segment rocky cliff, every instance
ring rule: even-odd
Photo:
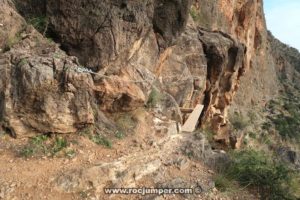
[[[263,10],[262,0],[216,1],[197,0],[131,1],[118,0],[110,1],[54,1],[50,0],[38,1],[31,0],[10,2],[2,0],[2,14],[1,39],[1,79],[1,119],[4,127],[14,135],[25,135],[31,133],[72,133],[87,125],[101,122],[112,128],[114,123],[105,117],[108,113],[129,111],[145,106],[154,87],[165,96],[165,103],[161,103],[161,108],[167,116],[180,122],[183,121],[179,107],[193,107],[198,103],[204,104],[204,111],[201,116],[200,124],[209,126],[219,134],[217,138],[228,141],[230,133],[228,126],[228,111],[247,109],[255,105],[263,106],[270,99],[276,95],[279,89],[277,76],[278,58],[274,60],[272,42],[268,41],[268,35]],[[39,19],[39,33],[28,25],[32,19]],[[47,40],[45,36],[51,38],[54,42]],[[297,64],[293,60],[291,65]]]

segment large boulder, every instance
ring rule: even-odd
[[[1,97],[0,102],[1,106],[0,115],[1,120],[6,128],[10,130],[12,134],[25,135],[23,134],[52,132],[61,133],[69,133],[76,132],[77,128],[84,124],[93,124],[95,121],[93,109],[96,109],[94,105],[93,88],[93,80],[90,74],[77,72],[78,63],[76,58],[66,56],[55,44],[43,39],[41,35],[35,31],[32,27],[28,27],[24,32],[20,33],[21,38],[18,44],[14,45],[11,50],[1,55],[2,64],[0,66],[1,75],[0,89]]]

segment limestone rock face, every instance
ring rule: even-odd
[[[245,69],[245,46],[242,44],[237,42],[233,39],[230,36],[214,32],[209,32],[200,30],[200,40],[202,41],[207,59],[207,85],[205,93],[204,106],[205,104],[202,120],[207,122],[208,121],[212,124],[213,128],[216,132],[219,132],[221,127],[227,124],[227,110],[233,99],[234,94],[238,88],[240,78],[243,74]]]
[[[97,97],[101,103],[101,109],[113,112],[122,111],[128,111],[144,106],[145,100],[145,96],[143,92],[135,83],[130,80],[123,79],[117,76],[111,76],[109,79],[105,79],[100,82],[95,84],[95,90]]]
[[[204,111],[201,116],[201,124],[212,124],[214,130],[222,133],[228,123],[227,113],[230,107],[249,109],[254,104],[260,105],[277,94],[278,88],[277,68],[274,66],[280,61],[279,56],[272,56],[265,23],[262,0],[213,1],[203,0],[165,0],[161,1],[155,0],[142,1],[134,0],[94,0],[90,1],[78,0],[44,0],[39,3],[35,0],[15,0],[15,5],[10,1],[2,0],[4,6],[0,13],[3,25],[0,30],[0,48],[5,49],[5,53],[1,55],[1,72],[5,75],[1,77],[0,98],[1,118],[6,127],[12,127],[13,132],[25,133],[29,129],[39,132],[55,132],[59,133],[74,132],[82,125],[94,123],[98,120],[108,122],[105,118],[97,119],[106,112],[130,111],[145,105],[154,85],[166,98],[161,103],[163,112],[169,117],[181,121],[180,107],[190,108],[198,104],[204,104]],[[17,13],[16,8],[26,17],[34,15],[47,17],[47,33],[55,42],[59,43],[61,49],[48,43],[46,39],[29,28],[24,19]],[[13,38],[12,42],[6,42]]]
[[[11,132],[21,135],[35,132],[48,133],[46,132],[68,133],[75,132],[80,124],[93,124],[95,121],[92,107],[94,102],[92,90],[93,88],[93,81],[90,74],[78,73],[75,70],[78,65],[75,57],[67,57],[55,44],[51,44],[43,39],[36,31],[29,27],[26,31],[22,32],[23,39],[9,51],[0,56],[3,63],[0,67],[1,75],[2,73],[0,86],[1,96],[1,110],[0,117],[6,127],[12,130]]]
[[[277,75],[276,63],[273,58],[272,53],[269,49],[274,49],[269,45],[267,30],[263,8],[263,1],[246,0],[228,1],[218,1],[198,0],[193,3],[191,13],[195,22],[200,26],[213,31],[220,31],[229,35],[234,39],[245,46],[245,52],[243,66],[244,73],[242,73],[237,84],[239,89],[234,92],[229,96],[235,96],[230,103],[229,113],[237,110],[247,113],[255,106],[262,108],[266,102],[275,97],[278,93],[280,84]]]
[[[95,70],[108,66],[113,61],[120,58],[124,53],[128,53],[128,49],[133,45],[136,40],[146,35],[151,29],[151,17],[154,10],[154,3],[151,1],[135,1],[107,0],[103,1],[95,0],[87,2],[83,0],[79,1],[75,0],[69,1],[65,1],[47,0],[47,12],[50,22],[50,28],[56,33],[58,41],[62,44],[62,48],[66,50],[70,54],[79,58],[80,62],[86,66]]]
[[[104,1],[92,3],[76,1],[63,2],[51,1],[47,1],[47,14],[50,20],[49,28],[57,35],[57,40],[62,44],[62,48],[66,50],[69,54],[77,56],[80,62],[87,67],[97,71],[101,69],[106,75],[125,75],[126,80],[139,81],[130,85],[137,84],[142,90],[147,98],[154,80],[157,78],[161,80],[162,89],[171,94],[180,106],[186,105],[191,106],[191,102],[199,97],[204,90],[206,77],[206,66],[201,43],[198,38],[198,31],[193,21],[189,17],[189,9],[192,2],[188,0],[180,1],[164,0],[166,1]],[[198,90],[195,95],[194,88],[195,83]],[[108,110],[112,110],[110,106],[106,106]]]
[[[155,7],[153,19],[153,27],[155,31],[155,32],[159,33],[163,37],[167,44],[172,44],[173,41],[174,43],[174,38],[176,38],[180,33],[184,31],[187,22],[191,1],[192,0],[184,0],[180,1],[176,0],[156,0],[155,3]]]
[[[199,48],[201,51],[201,43],[197,40],[196,48],[186,46],[198,35],[194,26],[194,34],[187,32],[174,49],[174,55],[167,47],[184,31],[188,16],[189,2],[166,1],[162,3],[154,2],[126,1],[89,2],[67,1],[43,1],[43,6],[36,6],[36,1],[29,0],[20,2],[16,0],[16,8],[25,8],[26,14],[47,12],[49,20],[49,29],[54,37],[68,53],[79,58],[68,56],[54,44],[46,40],[35,30],[27,25],[22,17],[11,7],[15,6],[7,1],[5,5],[15,14],[16,19],[4,25],[8,27],[18,23],[24,26],[11,33],[9,29],[5,29],[5,34],[10,34],[14,37],[17,30],[18,39],[1,57],[1,71],[4,75],[1,79],[0,95],[1,120],[3,125],[14,135],[27,135],[50,132],[61,133],[72,133],[77,131],[80,127],[101,122],[109,123],[100,110],[108,112],[129,111],[144,106],[153,84],[160,75],[158,66],[164,65],[166,69],[171,69],[172,65],[180,70],[181,62],[190,62],[186,57],[180,58],[174,63],[170,62],[166,65],[164,56],[170,52],[170,57],[174,59],[183,52],[179,47],[186,42],[185,50],[190,49],[187,56],[197,55]],[[188,93],[185,86],[180,85],[173,87],[177,102],[173,101],[173,97],[166,93],[165,108],[172,118],[174,108],[175,117],[181,119],[177,103],[184,104],[193,90],[194,81],[191,76],[186,84]],[[160,6],[178,18],[167,20],[169,26],[158,33],[153,27],[153,23],[159,28],[155,12],[159,12]],[[183,68],[189,74],[189,65],[184,63]],[[178,69],[172,81],[176,83],[176,76],[182,72]],[[4,13],[4,18],[10,18],[10,13]],[[201,70],[193,69],[200,76]],[[164,72],[165,77],[171,75]],[[199,68],[195,61],[195,68]],[[202,78],[202,85],[204,85],[204,78]],[[181,96],[181,93],[189,94]],[[84,66],[79,65],[80,61]],[[159,41],[155,38],[159,36]]]
[[[127,1],[119,0],[109,1],[111,0],[103,1],[95,0],[91,2],[81,1],[65,1],[47,0],[47,14],[49,17],[51,30],[57,35],[58,42],[61,42],[62,46],[69,54],[77,56],[82,63],[89,68],[98,69],[110,65],[113,61],[124,58],[136,40],[146,37],[151,32],[156,32],[160,34],[159,44],[163,47],[170,45],[174,39],[184,31],[188,16],[190,4],[190,0],[178,1],[171,0],[157,1],[152,0],[148,1]]]
[[[173,46],[169,47],[161,53],[160,59],[156,67],[156,71],[155,72],[157,76],[161,77],[161,82],[165,91],[172,95],[180,106],[185,107],[185,106],[190,107],[194,106],[195,103],[202,101],[198,98],[204,93],[206,81],[207,71],[207,67],[206,58],[204,53],[202,44],[198,37],[199,33],[194,23],[190,19],[185,30]]]

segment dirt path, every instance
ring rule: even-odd
[[[191,138],[191,134],[177,134],[174,128],[166,132],[157,129],[161,124],[155,126],[155,131],[137,135],[131,135],[121,140],[116,140],[112,149],[105,148],[101,146],[96,145],[87,138],[78,136],[70,136],[72,140],[78,141],[78,144],[73,144],[72,148],[76,150],[77,154],[74,158],[58,157],[51,158],[47,157],[26,159],[26,158],[16,156],[15,150],[21,147],[27,141],[23,140],[15,140],[7,136],[2,136],[0,140],[0,199],[29,199],[39,200],[44,199],[54,200],[67,199],[155,199],[229,199],[215,189],[212,179],[214,172],[210,169],[199,162],[189,158],[182,152],[183,148]],[[197,187],[204,191],[200,194],[194,195],[167,195],[163,196],[151,195],[142,196],[134,195],[130,196],[126,195],[108,195],[103,193],[103,189],[109,187],[115,188],[124,187],[136,187],[193,188]],[[162,126],[166,126],[165,121]],[[201,140],[198,145],[202,145]]]

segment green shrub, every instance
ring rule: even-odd
[[[43,135],[38,135],[40,136],[36,136],[30,139],[28,144],[23,147],[20,152],[20,155],[24,157],[29,157],[41,152],[45,153],[46,149],[44,143],[48,138],[47,136]]]
[[[274,119],[272,119],[272,120],[275,125],[276,130],[277,130],[283,139],[295,139],[298,141],[300,141],[299,129],[300,125],[300,121],[297,117],[293,116],[292,117],[288,116],[279,115]]]
[[[102,145],[108,148],[112,148],[112,144],[110,140],[109,140],[103,136],[96,134],[94,135],[92,135],[88,138],[90,138],[90,140],[99,145]]]
[[[22,58],[19,63],[19,66],[22,66],[27,64],[28,62],[26,58]]]
[[[108,148],[112,148],[112,142],[110,140],[103,136],[98,133],[97,132],[94,126],[89,126],[80,130],[78,133],[81,136],[88,138],[93,142],[99,145],[102,145]]]
[[[36,16],[31,18],[30,18],[27,20],[29,24],[30,24],[37,30],[41,33],[44,34],[47,30],[48,18],[45,16]]]
[[[273,160],[267,155],[262,152],[258,151],[250,150],[242,150],[242,151],[231,153],[232,161],[231,165],[226,169],[225,174],[230,178],[239,182],[242,186],[249,187],[253,187],[257,188],[260,194],[262,199],[282,200],[287,199],[293,199],[297,198],[293,196],[293,191],[291,191],[291,186],[293,181],[294,172],[285,165]]]
[[[260,135],[260,142],[263,144],[267,144],[268,146],[272,145],[272,141],[268,132],[262,132]]]
[[[213,177],[213,181],[215,182],[215,186],[219,191],[223,192],[230,191],[234,188],[234,184],[233,181],[224,175],[222,174],[218,174]]]
[[[234,115],[230,117],[230,121],[232,125],[235,128],[233,129],[239,130],[243,130],[248,126],[249,122],[244,118],[242,114],[235,113]]]
[[[33,137],[29,140],[28,144],[23,147],[20,151],[20,155],[24,157],[32,157],[45,156],[43,155],[50,156],[54,156],[58,153],[65,149],[68,145],[67,141],[65,138],[61,137],[56,137],[54,140],[49,137],[45,135],[41,135]]]
[[[53,155],[59,152],[63,149],[67,147],[68,143],[67,145],[67,140],[64,138],[60,137],[56,137],[55,140],[53,147],[51,148],[51,152]]]
[[[280,106],[279,102],[278,102],[274,100],[270,100],[267,105],[268,108],[272,110],[276,109],[279,105]]]
[[[249,132],[248,134],[250,138],[255,139],[256,139],[256,134],[253,132]]]
[[[272,126],[273,125],[269,122],[264,122],[262,126],[262,129],[265,130],[269,130]]]
[[[281,104],[276,101],[272,100],[268,103],[270,108],[270,106],[276,110],[276,112],[281,114],[272,115],[268,116],[269,120],[263,124],[263,129],[268,130],[273,126],[277,131],[282,138],[282,139],[287,140],[291,139],[297,141],[295,142],[300,142],[300,135],[299,131],[300,123],[300,113],[299,94],[292,84],[293,83],[284,82],[285,89],[280,99]]]
[[[155,88],[152,88],[152,90],[150,94],[149,95],[147,103],[147,107],[149,108],[153,108],[157,106],[160,102],[162,98],[162,94]]]
[[[193,5],[190,10],[190,14],[194,21],[197,22],[200,20],[200,14],[199,16],[200,11],[198,11]]]
[[[123,139],[125,136],[125,134],[121,131],[116,131],[115,136],[115,137],[119,139]]]

